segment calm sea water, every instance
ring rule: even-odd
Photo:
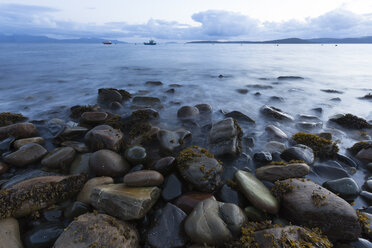
[[[372,119],[372,102],[357,98],[372,92],[372,45],[267,45],[223,45],[179,44],[150,46],[136,45],[115,45],[107,46],[99,44],[0,44],[0,111],[20,112],[32,118],[39,119],[67,110],[71,106],[77,104],[91,104],[96,102],[97,89],[103,87],[123,88],[135,94],[142,90],[149,90],[148,95],[161,97],[169,115],[173,115],[179,106],[168,103],[179,102],[183,105],[202,103],[210,103],[215,109],[236,110],[244,112],[254,119],[259,119],[259,108],[265,104],[271,104],[293,115],[300,114],[313,114],[311,108],[322,107],[324,112],[321,118],[325,121],[333,114],[350,112],[370,120]],[[305,80],[285,81],[277,81],[277,77],[283,75],[302,76]],[[165,84],[161,87],[150,87],[143,85],[146,80],[160,80]],[[174,83],[184,85],[172,95],[164,93]],[[322,93],[321,89],[332,89],[344,92],[343,94]],[[246,95],[235,92],[240,88],[250,89]],[[272,89],[260,89],[251,86],[251,85],[272,86]],[[283,97],[282,101],[272,101],[271,96]],[[342,101],[332,101],[334,97],[339,97]],[[221,73],[225,78],[217,78]],[[260,92],[261,96],[256,96],[255,92]]]

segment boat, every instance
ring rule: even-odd
[[[149,40],[149,42],[144,42],[144,45],[156,45],[157,43],[153,40]]]
[[[110,41],[106,41],[108,42],[103,42],[104,45],[111,45],[113,43]]]

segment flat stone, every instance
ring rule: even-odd
[[[19,224],[16,218],[7,218],[6,219],[0,220],[0,248],[23,248],[23,247],[20,235]]]
[[[196,193],[190,192],[192,193],[188,193],[181,196],[175,201],[175,205],[181,209],[187,214],[190,214],[198,203],[206,199],[211,198],[211,199],[216,200],[212,194],[202,193],[194,192]]]
[[[90,149],[94,151],[96,151],[102,149],[107,149],[115,151],[119,151],[124,139],[124,137],[123,133],[119,130],[115,129],[110,126],[106,125],[99,125],[101,126],[97,126],[89,131],[85,136],[85,142]]]
[[[137,171],[129,173],[124,176],[123,183],[124,183],[128,186],[135,187],[141,187],[158,186],[162,184],[164,180],[164,177],[159,172],[152,170],[139,170],[141,171]]]
[[[57,136],[57,139],[61,141],[61,142],[69,140],[77,140],[82,138],[88,131],[88,129],[84,127],[79,126],[75,126],[73,127],[67,127],[64,129],[62,133]]]
[[[284,143],[283,143],[276,141],[271,141],[267,143],[266,143],[264,147],[265,150],[271,153],[275,152],[279,152],[281,153],[288,148],[287,147]]]
[[[267,125],[269,126],[266,126],[265,130],[273,137],[279,139],[288,139],[288,137],[286,133],[276,126],[272,125]]]
[[[37,136],[38,133],[36,128],[34,124],[30,123],[16,123],[18,124],[7,125],[9,126],[0,127],[0,140],[3,140],[9,137],[13,137],[17,139],[19,139],[33,137]]]
[[[186,243],[187,239],[183,226],[183,223],[187,216],[183,211],[171,203],[167,203],[167,204],[162,210],[162,212],[159,218],[150,229],[147,234],[147,240],[149,244],[153,247],[158,248],[163,248],[184,247]]]
[[[33,143],[39,144],[41,145],[45,143],[45,142],[44,138],[40,137],[31,137],[33,138],[29,138],[19,139],[13,142],[13,146],[15,149],[19,149],[22,146],[26,144]]]
[[[324,125],[323,124],[322,122],[312,122],[306,121],[308,122],[303,121],[301,122],[296,123],[296,126],[301,129],[310,130],[320,128]]]
[[[0,219],[12,216],[17,218],[26,216],[34,212],[52,205],[58,202],[66,200],[76,195],[82,188],[87,178],[85,175],[77,175],[75,176],[49,176],[32,178],[21,182],[0,191]]]
[[[130,168],[129,164],[117,153],[107,149],[103,149],[95,152],[90,156],[89,161],[89,166],[90,170],[98,176],[102,176],[119,177],[124,175]]]
[[[349,177],[348,173],[342,168],[335,167],[331,166],[317,165],[313,167],[313,171],[320,177],[333,180]]]
[[[269,181],[274,182],[278,180],[281,180],[290,178],[294,178],[298,177],[298,178],[306,176],[310,171],[310,167],[306,164],[302,163],[291,163],[293,164],[281,165],[269,165],[261,167],[256,169],[256,177],[261,180]]]
[[[220,202],[210,199],[206,199],[198,204],[193,211],[187,218],[184,225],[186,233],[192,241],[200,244],[219,245],[229,241],[240,234],[241,228],[247,221],[247,219],[243,211],[237,206],[233,204]]]
[[[294,117],[286,113],[282,112],[283,111],[279,109],[271,106],[265,105],[260,109],[260,111],[261,113],[266,116],[277,120],[288,121],[294,121]]]
[[[294,160],[301,160],[306,162],[306,164],[310,165],[314,163],[314,153],[312,149],[311,148],[301,144],[297,145],[296,145],[287,149],[281,153],[281,158],[289,162],[289,161]]]
[[[231,118],[227,118],[214,124],[213,125],[209,135],[209,148],[212,153],[216,156],[222,156],[226,155],[233,156],[237,156],[241,151],[241,138],[243,134],[240,128],[236,122]]]
[[[310,227],[319,227],[323,233],[333,240],[355,240],[360,236],[361,230],[356,212],[350,204],[330,191],[310,181],[295,179],[289,179],[280,182],[287,184],[292,189],[282,195],[281,200],[281,213],[294,223]]]
[[[26,247],[31,248],[48,248],[52,246],[60,235],[61,235],[64,230],[64,228],[63,223],[59,222],[47,222],[39,225],[30,230],[24,234],[24,240]]]
[[[77,219],[73,221],[59,237],[53,247],[56,248],[84,248],[91,247],[124,248],[139,248],[139,236],[137,230],[133,227],[125,222],[105,214],[98,214],[88,213],[78,217]]]
[[[161,104],[161,102],[159,98],[153,97],[139,96],[137,96],[133,98],[133,104],[140,105],[143,107],[159,107]]]
[[[97,124],[102,123],[108,118],[108,114],[105,112],[84,112],[81,116],[81,121],[88,124]]]
[[[144,84],[146,85],[155,86],[160,86],[164,84],[160,81],[148,81]]]
[[[44,156],[48,153],[46,149],[40,145],[35,143],[31,143],[23,146],[18,150],[4,157],[5,162],[19,167],[23,167],[30,164],[34,163],[38,161]]]
[[[240,170],[238,170],[235,174],[236,181],[242,192],[250,202],[254,206],[259,209],[265,212],[272,214],[278,213],[279,209],[279,203],[275,197],[271,193],[269,189],[258,179],[248,172]]]
[[[77,154],[72,162],[69,170],[70,174],[79,174],[84,173],[91,174],[91,171],[89,165],[89,160],[92,153],[86,153],[82,154]]]
[[[77,196],[77,201],[82,202],[89,205],[90,204],[91,204],[90,196],[91,196],[93,190],[96,186],[108,184],[113,184],[114,182],[113,178],[109,177],[96,177],[87,181],[84,185],[82,189]]]
[[[64,169],[65,168],[69,168],[70,165],[74,158],[76,153],[74,149],[70,147],[61,147],[55,149],[47,155],[42,159],[41,164],[46,167],[56,169],[60,168]]]
[[[158,187],[127,187],[123,184],[111,184],[107,185],[95,186],[91,195],[91,202],[94,207],[100,210],[102,210],[111,215],[119,218],[123,220],[130,220],[139,219],[145,216],[146,214],[156,202],[160,195],[161,191]]]
[[[352,200],[356,198],[359,194],[360,193],[360,189],[358,185],[355,181],[354,179],[347,177],[346,178],[342,178],[334,180],[331,180],[324,183],[323,186],[334,193],[347,200]]]

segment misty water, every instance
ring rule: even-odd
[[[334,140],[340,140],[341,154],[355,142],[363,139],[360,133],[335,130],[328,122],[330,116],[340,113],[350,113],[372,121],[372,101],[358,99],[372,91],[372,45],[288,45],[262,44],[249,45],[229,44],[161,44],[154,46],[147,46],[131,44],[110,45],[94,44],[1,44],[0,49],[0,112],[18,112],[36,120],[43,120],[55,117],[67,118],[70,106],[79,105],[96,104],[97,89],[105,87],[122,88],[136,95],[143,95],[159,97],[164,107],[160,112],[165,127],[174,130],[177,126],[176,113],[180,106],[207,103],[213,107],[216,120],[222,118],[219,110],[231,111],[237,109],[257,121],[255,125],[242,125],[246,134],[254,134],[257,141],[257,149],[261,148],[259,138],[268,122],[261,117],[259,110],[265,104],[272,105],[294,116],[301,114],[317,115],[323,122],[323,127],[315,132],[328,131],[333,132]],[[298,131],[294,124],[274,123],[290,135]],[[361,186],[367,176],[360,169],[354,176]],[[160,80],[165,84],[160,87],[144,85],[147,80]],[[301,76],[304,80],[277,80],[278,76]],[[175,87],[175,94],[166,93],[174,83],[183,87]],[[127,103],[121,114],[129,114],[132,110]],[[247,94],[239,94],[236,89],[249,89]],[[329,93],[322,91],[328,89],[340,91],[342,93]],[[323,114],[316,113],[312,109],[321,107]]]

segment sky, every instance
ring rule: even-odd
[[[149,39],[181,41],[188,40],[265,40],[287,38],[291,37],[306,38],[332,37],[337,38],[349,37],[372,36],[372,0],[262,0],[258,1],[246,0],[61,0],[0,0],[0,34],[16,34],[43,35],[55,38],[82,38],[91,37],[117,39],[127,41],[140,41]]]

